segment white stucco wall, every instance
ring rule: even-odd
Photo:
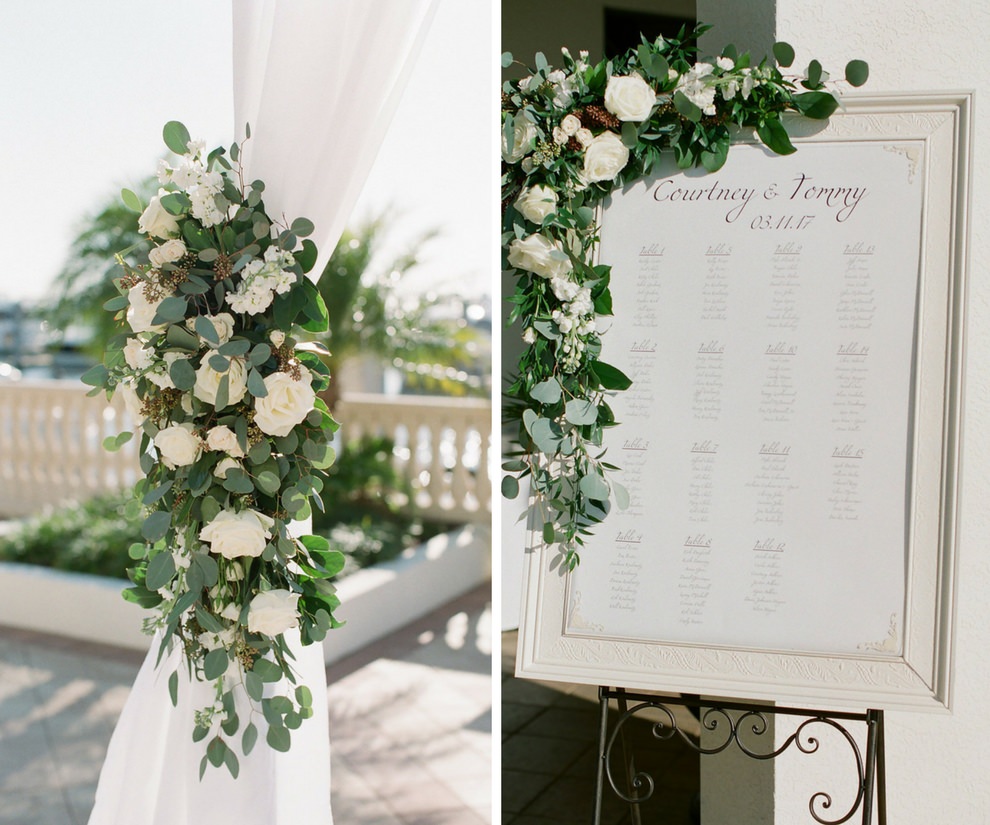
[[[867,92],[976,89],[976,103],[971,224],[967,352],[963,439],[962,518],[959,539],[953,714],[887,713],[888,820],[899,825],[979,825],[990,822],[990,773],[986,763],[990,729],[990,643],[990,509],[985,505],[990,495],[990,434],[984,423],[990,412],[990,326],[987,263],[990,258],[990,205],[987,195],[990,159],[984,150],[986,100],[990,100],[990,76],[982,66],[990,31],[990,4],[968,0],[943,0],[937,4],[920,0],[749,0],[746,4],[698,0],[698,19],[717,25],[720,32],[742,49],[748,46],[733,30],[734,16],[745,15],[740,25],[751,26],[754,8],[775,24],[776,39],[789,41],[798,52],[796,67],[815,57],[838,74],[850,58],[863,58],[870,64],[871,74]],[[816,790],[835,792],[834,814],[847,801],[851,768],[849,755],[838,746],[829,754],[778,763],[776,777],[776,822],[783,825],[806,821],[809,795]]]

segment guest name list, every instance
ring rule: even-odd
[[[585,548],[570,585],[572,599],[580,598],[581,625],[616,638],[832,653],[854,653],[887,636],[892,617],[903,617],[906,504],[912,371],[922,192],[909,145],[862,143],[803,144],[792,157],[772,157],[756,146],[735,146],[724,169],[710,175],[669,171],[616,193],[603,211],[600,260],[611,265],[615,320],[604,335],[603,358],[629,374],[634,386],[611,401],[619,425],[606,435],[610,460],[623,468],[615,477],[630,493],[630,506],[614,512]]]

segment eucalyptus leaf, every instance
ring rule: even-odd
[[[131,211],[139,214],[143,212],[144,208],[140,199],[133,191],[125,188],[121,190],[121,199],[126,208]]]
[[[159,540],[165,536],[171,524],[171,512],[159,510],[150,514],[143,523],[141,529],[142,536],[148,541],[153,543]]]
[[[597,474],[590,474],[582,477],[579,483],[579,489],[587,498],[602,501],[608,500],[609,494],[609,488],[604,478]]]
[[[795,58],[795,52],[792,46],[785,42],[776,42],[772,48],[773,55],[778,65],[784,68],[790,67],[793,63]]]
[[[145,584],[149,590],[157,590],[167,585],[175,575],[176,569],[171,552],[163,551],[151,559],[147,568]]]
[[[565,417],[572,424],[579,425],[592,424],[597,420],[598,414],[598,406],[593,402],[586,399],[571,399],[565,406]]]
[[[191,390],[194,386],[196,382],[196,373],[190,361],[185,358],[178,358],[172,364],[169,369],[169,375],[176,388],[183,391]]]
[[[188,150],[188,144],[191,138],[187,128],[180,121],[168,121],[163,128],[163,139],[167,147],[173,152],[178,155],[184,155]]]
[[[513,476],[507,475],[503,477],[501,484],[501,492],[504,497],[508,499],[512,499],[516,498],[519,492],[519,481]]]
[[[226,671],[229,663],[229,659],[225,648],[218,648],[207,653],[204,660],[204,675],[207,680],[211,681],[216,679],[223,675]]]

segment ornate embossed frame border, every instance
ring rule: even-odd
[[[788,125],[795,142],[919,140],[926,156],[911,417],[913,428],[908,466],[909,526],[906,554],[906,599],[903,655],[824,655],[664,642],[662,638],[639,641],[565,632],[568,576],[549,566],[554,553],[543,545],[538,515],[531,517],[516,674],[523,677],[722,697],[808,704],[831,708],[948,709],[951,701],[955,566],[959,477],[972,114],[972,92],[932,93],[850,97],[824,127],[801,120]]]

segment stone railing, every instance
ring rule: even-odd
[[[0,382],[0,518],[21,517],[68,500],[83,500],[94,495],[132,485],[139,478],[137,438],[114,454],[102,449],[102,439],[128,428],[125,411],[117,401],[108,405],[103,396],[87,397],[85,386],[73,381]],[[490,522],[491,506],[490,468],[491,404],[485,400],[364,394],[343,396],[336,415],[342,422],[340,436],[345,444],[365,436],[381,435],[394,440],[393,466],[411,485],[415,510],[428,517],[454,523],[470,521]]]
[[[450,522],[473,521],[489,522],[491,511],[491,476],[489,466],[492,406],[487,400],[416,396],[388,396],[373,394],[345,394],[338,406],[335,415],[341,422],[341,434],[345,444],[368,436],[384,436],[394,441],[393,466],[412,486],[414,510],[425,516]]]

